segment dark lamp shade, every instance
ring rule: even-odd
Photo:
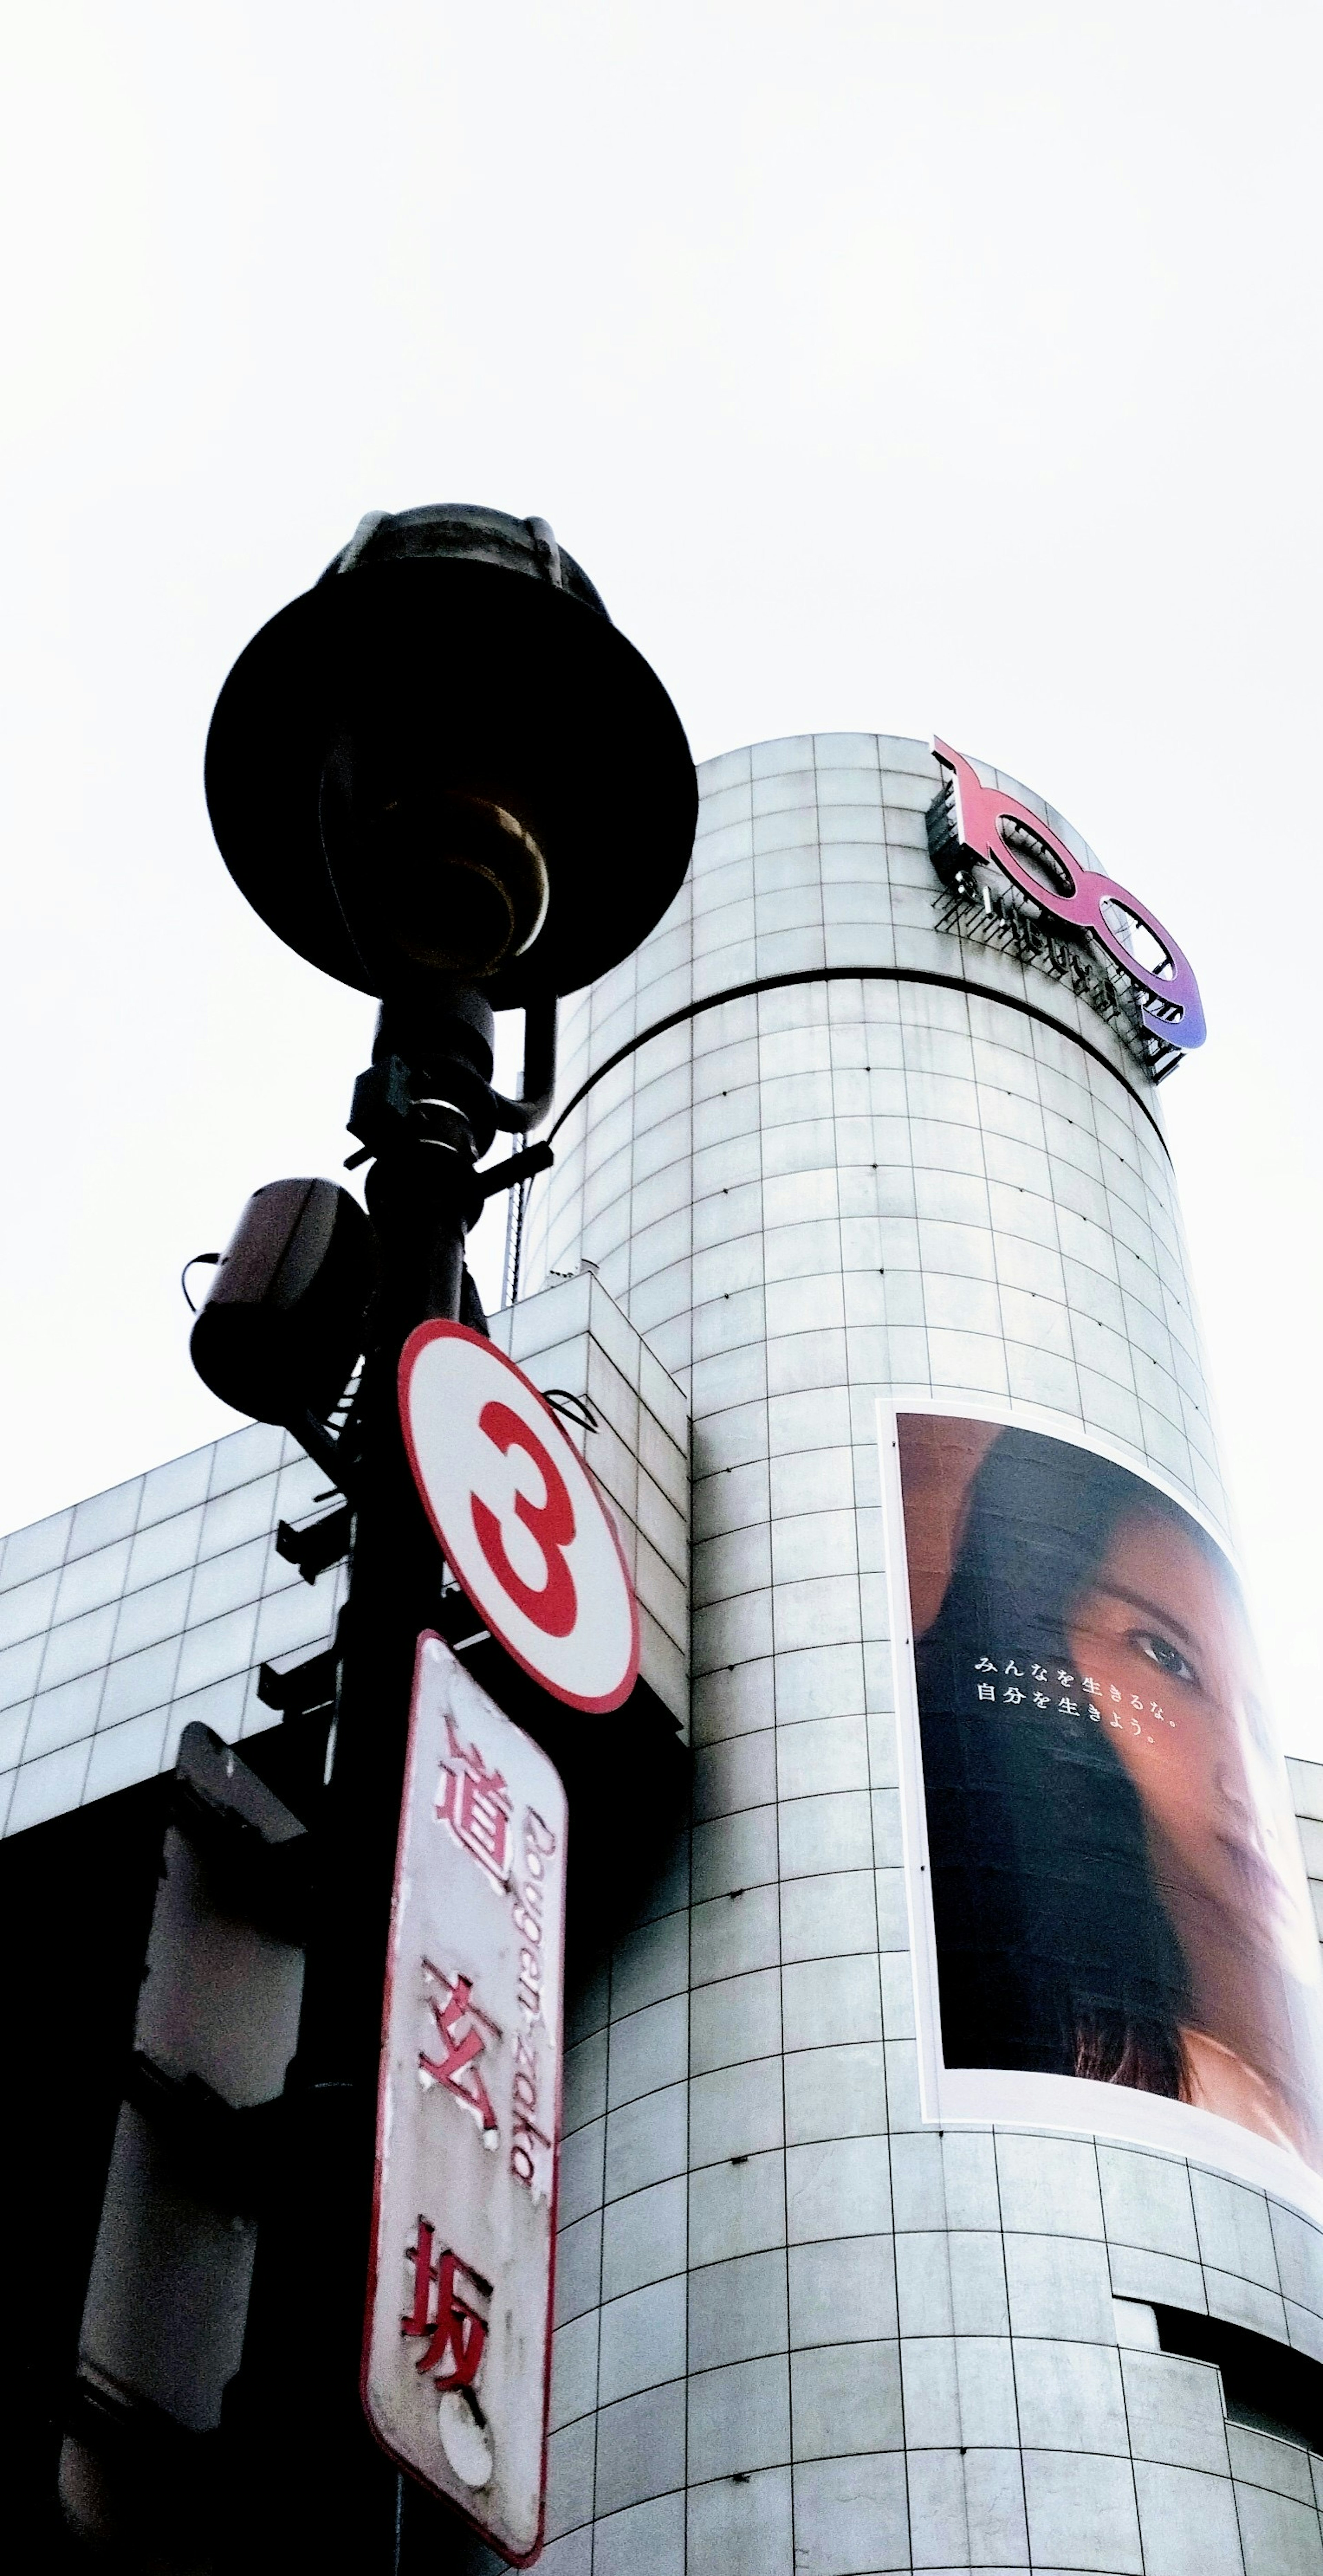
[[[273,618],[243,652],[220,693],[207,746],[206,793],[216,839],[239,888],[279,938],[327,974],[383,998],[439,971],[473,974],[497,1009],[571,992],[627,957],[667,911],[686,875],[697,814],[697,778],[678,715],[653,671],[598,606],[530,570],[460,552],[373,556],[370,544],[352,569],[331,574]],[[365,833],[341,847],[322,790],[345,765],[381,786]]]

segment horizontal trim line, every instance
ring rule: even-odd
[[[835,981],[872,981],[931,986],[981,997],[1037,1021],[1081,1048],[1118,1081],[1145,1116],[1170,1163],[1171,1153],[1158,1121],[1140,1093],[1096,1045],[1035,1004],[972,979],[919,968],[883,966],[806,969],[759,978],[701,998],[670,1013],[621,1046],[581,1084],[546,1133],[551,1143],[564,1123],[601,1079],[657,1036],[724,1003],[774,990]]]

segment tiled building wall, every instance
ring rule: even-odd
[[[1091,2141],[923,2130],[917,2118],[873,1416],[879,1391],[1007,1395],[1117,1437],[1222,1514],[1159,1104],[1109,1031],[1056,985],[938,931],[922,821],[938,775],[921,745],[851,735],[760,747],[709,765],[693,878],[644,954],[568,1008],[562,1100],[658,1020],[761,978],[804,978],[705,1009],[638,1045],[571,1110],[529,1216],[534,1279],[587,1259],[694,1403],[696,1818],[669,1879],[577,2005],[568,2070],[548,2576],[869,2575],[887,2568],[1135,2571],[1133,2576],[1323,2576],[1311,2455],[1225,2419],[1216,2373],[1154,2349],[1153,2301],[1212,2311],[1323,2357],[1323,2276],[1317,2231],[1254,2191],[1178,2160]],[[276,1521],[308,1512],[322,1479],[283,1435],[254,1426],[10,1538],[0,1556],[0,1810],[11,1832],[166,1767],[190,1716],[231,1739],[275,1720],[253,1695],[257,1663],[329,1640],[342,1574],[307,1588],[269,1545]],[[847,972],[884,966],[978,981],[983,997]],[[1323,1833],[1323,1796],[1296,1765],[1297,1805]]]
[[[277,1522],[307,1516],[327,1481],[287,1434],[257,1423],[0,1540],[0,1827],[11,1834],[171,1768],[183,1726],[198,1718],[230,1742],[279,1722],[255,1697],[260,1663],[330,1642],[342,1594],[344,1568],[332,1568],[310,1587],[271,1545]]]
[[[918,743],[846,734],[762,745],[706,764],[695,863],[677,901],[638,954],[565,1007],[559,1100],[593,1087],[556,1129],[557,1169],[532,1190],[529,1282],[588,1258],[668,1368],[690,1379],[695,1419],[727,1414],[738,1403],[854,1386],[1008,1393],[1125,1440],[1221,1518],[1223,1507],[1159,1095],[1090,1007],[1032,968],[939,930],[924,818],[939,782],[938,764]],[[850,967],[968,980],[1049,1020],[936,984],[855,980]],[[1016,788],[1087,861],[1093,853],[1031,790]],[[774,976],[807,979],[721,1002],[734,987]],[[675,1013],[691,1014],[639,1045],[639,1035]]]
[[[767,745],[709,764],[692,881],[640,957],[569,1008],[561,1100],[659,1019],[755,978],[815,975],[686,1016],[630,1051],[565,1118],[529,1216],[536,1268],[589,1261],[692,1398],[694,1450],[694,1826],[671,1877],[578,2004],[567,2081],[549,2576],[872,2576],[885,2568],[1093,2570],[1132,2576],[1286,2576],[1323,2569],[1310,2454],[1225,2421],[1217,2372],[1154,2349],[1153,2301],[1211,2310],[1323,2357],[1323,2257],[1318,2232],[1259,2193],[1178,2160],[1093,2141],[922,2128],[918,2111],[874,1417],[879,1392],[992,1393],[1110,1433],[1220,1516],[1222,1503],[1158,1100],[1102,1024],[1045,978],[938,932],[922,820],[938,774],[923,746],[850,735]],[[1006,1000],[823,971],[888,965],[978,980]]]
[[[541,1389],[587,1399],[591,1429],[563,1413],[563,1427],[586,1460],[612,1510],[635,1590],[640,1626],[640,1673],[687,1739],[689,1718],[689,1576],[690,1496],[688,1412],[683,1395],[591,1271],[546,1285],[539,1293],[491,1317],[491,1336]]]
[[[299,1658],[331,1643],[348,1576],[341,1564],[310,1585],[274,1549],[276,1527],[334,1501],[323,1472],[278,1428],[256,1424],[0,1539],[0,1831],[17,1832],[173,1767],[182,1728],[198,1718],[231,1743],[278,1723],[278,1713],[256,1698],[259,1668],[270,1659]],[[594,1403],[599,1428],[589,1436],[567,1422],[612,1502],[639,1598],[644,1675],[683,1730],[688,1723],[689,1427],[683,1397],[609,1296],[588,1275],[553,1286],[493,1322],[494,1336],[540,1384],[564,1386]]]
[[[1288,1763],[1295,1809],[1300,1828],[1303,1851],[1316,1921],[1323,1941],[1323,1764],[1293,1758]]]

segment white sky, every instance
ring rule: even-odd
[[[944,733],[1049,794],[1180,939],[1201,978],[1211,1039],[1165,1092],[1247,1564],[1287,1745],[1323,1756],[1318,1619],[1323,1536],[1318,934],[1319,240],[1316,119],[1323,41],[1315,6],[1211,0],[558,0],[560,5],[56,0],[9,16],[0,139],[7,286],[0,792],[4,827],[5,1387],[0,1526],[13,1526],[213,1434],[232,1421],[191,1376],[177,1275],[186,1254],[222,1242],[251,1187],[291,1171],[336,1171],[372,1011],[286,954],[245,909],[213,850],[201,790],[202,743],[218,685],[251,632],[312,579],[366,509],[463,498],[547,516],[670,687],[697,753],[810,726]]]

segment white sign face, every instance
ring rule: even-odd
[[[615,1526],[588,1470],[540,1391],[488,1339],[455,1322],[433,1321],[416,1328],[404,1346],[398,1376],[405,1443],[420,1493],[449,1564],[481,1619],[520,1666],[555,1697],[583,1711],[608,1712],[626,1699],[638,1675],[638,1612]]]
[[[455,2507],[514,2565],[527,2564],[541,2545],[560,2119],[567,1800],[556,1770],[540,1749],[495,1706],[438,1636],[419,1639],[387,1973],[379,2097],[373,2245],[362,2368],[362,2401],[377,2439],[399,2464]]]

